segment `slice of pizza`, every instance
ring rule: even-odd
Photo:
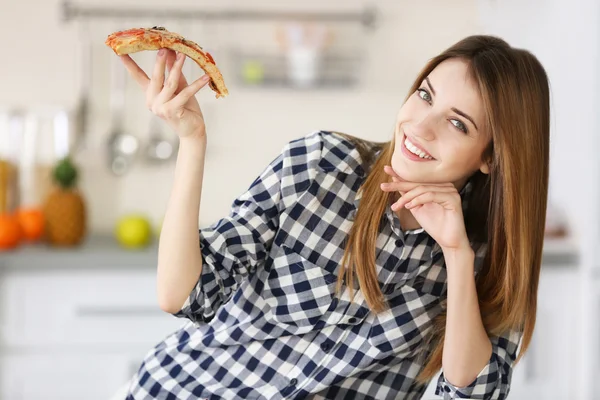
[[[137,28],[115,32],[109,35],[105,42],[106,45],[112,48],[117,55],[129,54],[146,50],[157,50],[161,48],[167,48],[184,54],[196,62],[205,72],[211,79],[209,83],[210,88],[216,92],[216,98],[228,96],[228,92],[221,73],[216,65],[214,60],[211,55],[194,42],[186,39],[182,36],[176,33],[169,31],[163,27],[156,26],[151,28]]]

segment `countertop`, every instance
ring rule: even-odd
[[[22,245],[18,248],[8,252],[0,253],[0,268],[41,268],[45,269],[66,268],[101,268],[105,269],[114,268],[156,268],[158,245],[155,241],[147,247],[142,249],[126,249],[120,246],[113,237],[101,235],[90,235],[80,246],[70,248],[52,247],[45,244]]]
[[[51,268],[99,268],[103,269],[116,268],[156,268],[156,263],[158,246],[156,241],[144,249],[132,250],[122,248],[111,236],[91,235],[81,246],[73,248],[53,248],[43,244],[23,245],[14,250],[0,253],[0,268],[27,268],[31,269],[40,268],[46,269]],[[571,239],[547,239],[544,246],[543,259],[543,268],[550,267],[576,267],[578,263],[578,249]]]

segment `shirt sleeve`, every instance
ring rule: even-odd
[[[229,215],[210,226],[199,230],[199,244],[202,257],[202,271],[198,281],[179,312],[172,314],[178,317],[187,318],[195,322],[208,322],[213,319],[218,308],[228,301],[244,278],[266,259],[274,236],[278,228],[281,181],[284,161],[286,157],[286,147],[278,157],[274,159],[244,193],[234,200]]]
[[[445,379],[443,372],[440,374],[436,390],[436,394],[446,400],[453,399],[463,399],[461,398],[488,400],[501,400],[506,399],[509,393],[512,374],[512,367],[515,360],[518,347],[521,339],[522,333],[517,331],[512,331],[505,335],[495,337],[491,339],[493,348],[492,355],[489,361],[471,384],[465,387],[457,387],[453,385]]]

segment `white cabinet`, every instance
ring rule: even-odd
[[[152,343],[185,322],[161,311],[157,304],[155,290],[155,270],[143,269],[75,270],[71,269],[51,270],[30,269],[21,271],[13,270],[3,276],[0,286],[0,296],[3,312],[0,318],[2,328],[2,342],[8,347],[27,347],[128,344],[136,345]]]
[[[538,306],[536,326],[531,346],[527,354],[514,369],[510,399],[515,400],[546,399],[568,399],[575,398],[576,389],[577,367],[576,346],[578,334],[577,329],[579,315],[578,311],[579,307],[578,289],[579,281],[577,268],[572,266],[559,267],[553,266],[542,270],[538,292]]]
[[[128,367],[135,361],[139,361],[140,355],[131,355],[115,353],[96,353],[83,351],[78,354],[24,355],[12,355],[0,357],[0,365],[1,375],[0,388],[1,398],[8,400],[78,400],[82,399],[93,400],[106,400],[122,385],[130,375],[131,371]]]
[[[106,400],[131,377],[148,351],[166,336],[182,326],[187,321],[162,312],[156,302],[155,268],[117,268],[113,266],[105,269],[93,268],[0,268],[0,379],[0,400],[37,400],[42,399],[71,400]]]

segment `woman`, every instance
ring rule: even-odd
[[[428,383],[440,370],[436,393],[446,398],[504,399],[508,395],[513,366],[529,345],[534,326],[547,197],[549,145],[549,92],[546,72],[534,56],[490,36],[473,36],[460,41],[429,62],[418,77],[398,114],[394,135],[388,143],[374,143],[334,132],[317,132],[289,143],[242,195],[234,201],[230,215],[201,231],[198,251],[198,219],[207,138],[201,110],[193,95],[207,83],[202,79],[188,85],[180,71],[185,58],[161,49],[151,79],[127,56],[121,57],[130,73],[147,93],[147,106],[168,123],[181,139],[173,187],[162,229],[158,260],[158,297],[162,310],[191,321],[155,347],[147,356],[129,388],[129,399],[270,399],[293,398],[330,399],[420,399]],[[170,72],[165,81],[165,64]]]

